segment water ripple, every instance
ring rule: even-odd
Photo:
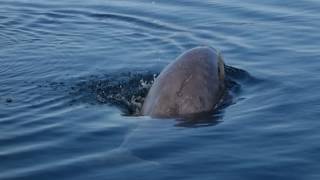
[[[1,179],[89,179],[128,179],[128,173],[132,179],[186,179],[207,179],[213,177],[220,179],[313,179],[319,176],[318,140],[319,92],[319,12],[320,2],[315,0],[253,1],[226,0],[222,1],[170,0],[157,1],[139,0],[107,1],[97,0],[82,2],[76,1],[2,0],[0,12],[0,158]],[[108,100],[105,91],[132,95],[136,90],[128,79],[110,74],[133,73],[140,70],[158,72],[185,50],[198,45],[210,45],[222,51],[227,64],[249,71],[251,75],[235,70],[228,73],[242,88],[236,88],[236,102],[226,108],[219,115],[219,124],[205,121],[196,124],[183,121],[153,119],[146,117],[121,116],[121,110],[104,102]],[[135,87],[140,84],[140,79],[135,79]],[[127,85],[124,92],[118,85]],[[107,80],[114,77],[113,82]]]

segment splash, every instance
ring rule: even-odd
[[[128,115],[135,116],[139,115],[145,98],[149,90],[158,74],[149,72],[141,73],[132,73],[121,73],[118,75],[105,75],[101,77],[97,76],[93,76],[89,79],[83,80],[71,87],[71,91],[70,95],[79,97],[76,101],[87,102],[93,104],[108,104],[114,106],[120,107],[124,114],[124,115]]]

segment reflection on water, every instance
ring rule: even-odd
[[[73,1],[46,1],[2,0],[0,11],[0,139],[0,179],[169,179],[319,179],[318,135],[319,99],[319,26],[319,2],[310,0],[306,1],[291,0],[258,2],[250,0],[245,2],[236,0],[225,1],[183,1],[179,0],[147,1],[104,1],[98,0],[83,2]],[[155,74],[186,50],[201,45],[208,45],[221,50],[226,62],[228,93],[224,102],[216,112],[197,121],[170,119],[161,120],[138,116],[123,116],[122,114],[136,114]]]

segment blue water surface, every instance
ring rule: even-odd
[[[0,179],[38,180],[75,179],[79,180],[96,179],[153,179],[182,179],[267,180],[271,179],[314,180],[320,179],[320,124],[319,120],[320,114],[320,35],[320,2],[316,0],[248,0],[244,1],[238,0],[166,0],[158,1],[136,0],[92,0],[88,1],[64,0],[1,0],[0,5]],[[224,108],[217,119],[203,125],[183,123],[173,119],[153,119],[149,117],[124,116],[119,107],[103,103],[97,103],[79,83],[95,82],[107,76],[145,71],[158,72],[182,52],[199,45],[209,45],[222,51],[226,64],[247,71],[252,78],[239,77],[238,83],[241,87],[236,94],[233,104]],[[80,92],[75,96],[74,91]]]

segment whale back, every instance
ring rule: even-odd
[[[220,100],[224,89],[224,66],[222,58],[216,50],[208,47],[198,47],[190,50],[181,55],[164,69],[156,79],[149,91],[142,108],[142,114],[154,117],[180,117],[195,114],[204,113],[212,111]]]

